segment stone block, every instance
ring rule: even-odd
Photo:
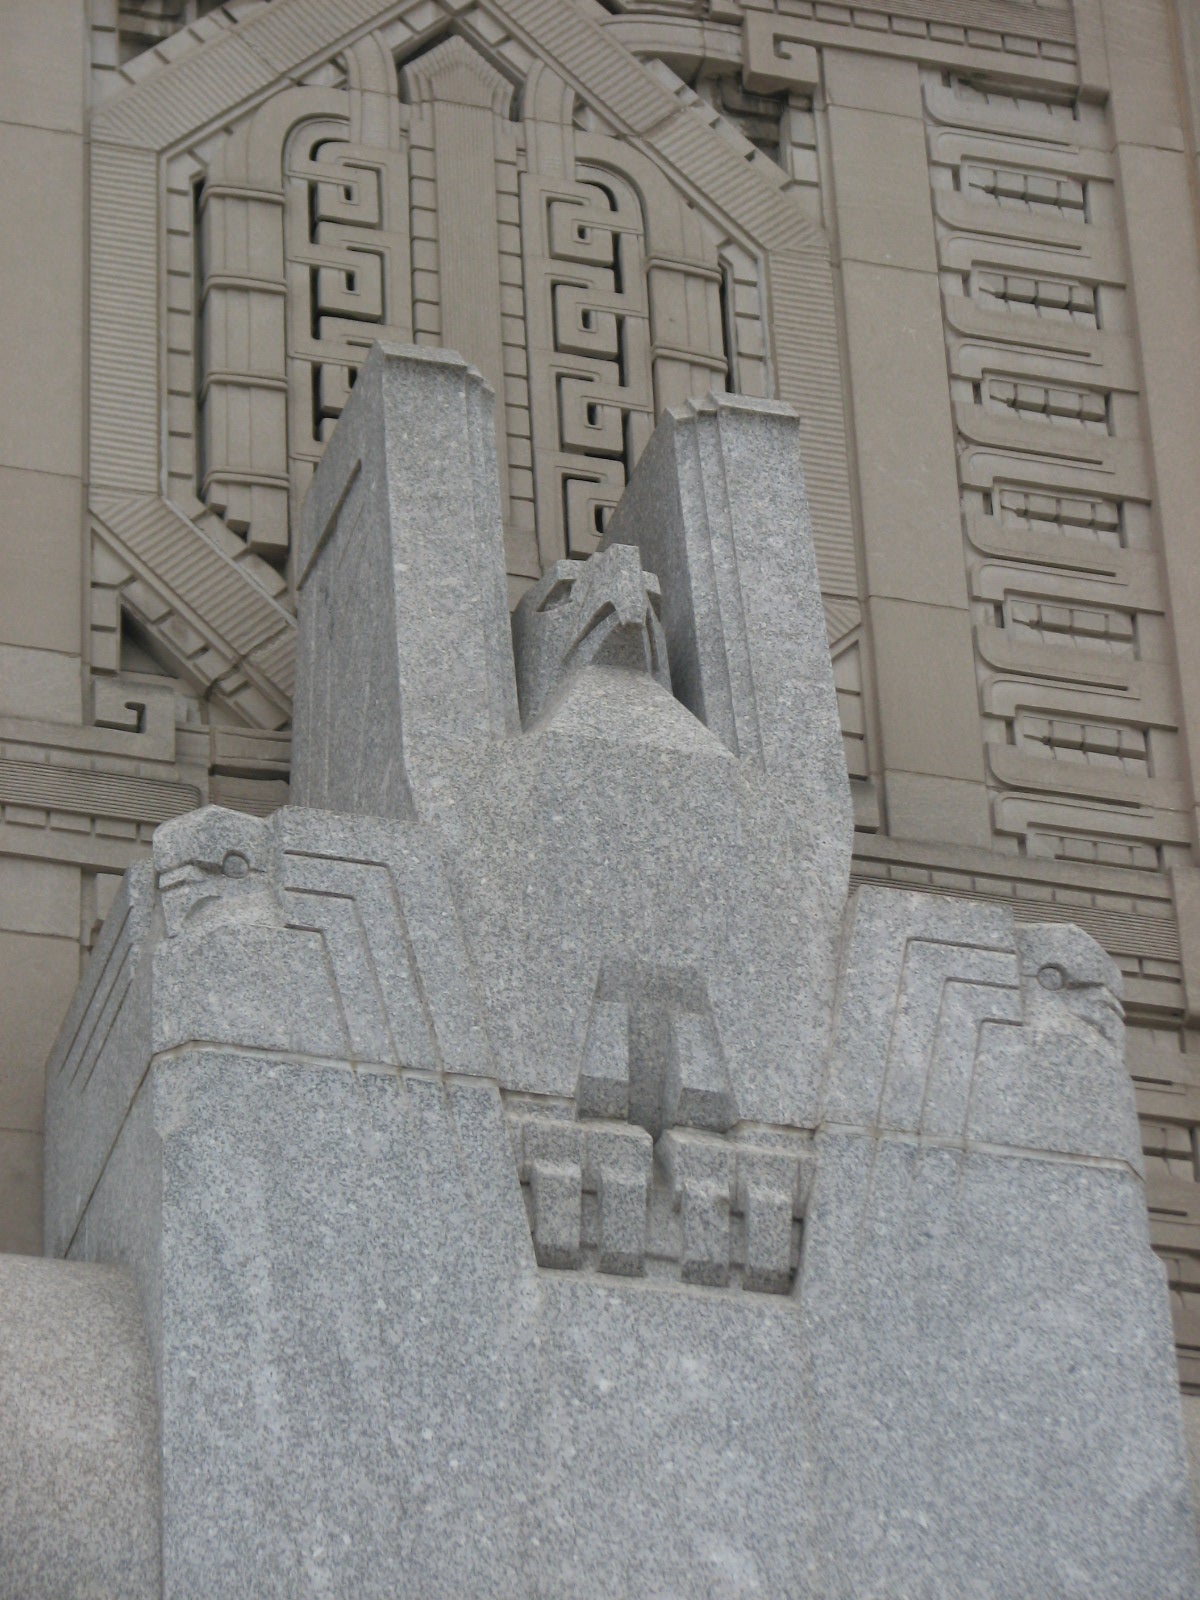
[[[674,970],[611,960],[602,965],[589,1021],[583,1061],[575,1092],[582,1116],[627,1117],[655,1138],[666,1128],[681,1126],[727,1131],[738,1119],[737,1104],[702,975],[693,970]]]
[[[1200,1023],[1200,870],[1181,866],[1174,869],[1171,874],[1172,892],[1179,933],[1186,1013],[1189,1023]]]
[[[1121,144],[1117,152],[1131,272],[1129,296],[1137,326],[1142,406],[1152,450],[1156,508],[1161,530],[1161,552],[1172,616],[1189,616],[1200,603],[1200,578],[1187,532],[1200,491],[1200,462],[1177,421],[1200,405],[1200,375],[1192,353],[1200,346],[1200,250],[1190,218],[1195,179],[1183,154],[1141,144]],[[1177,626],[1172,635],[1184,725],[1191,726],[1200,714],[1200,648],[1191,629]],[[1155,124],[1174,100],[1133,96],[1132,112],[1139,122]],[[1134,58],[1141,52],[1132,46],[1128,17],[1119,26]],[[1197,756],[1190,756],[1193,795],[1197,789]],[[1148,27],[1165,26],[1165,15],[1147,17]],[[1109,48],[1115,75],[1117,62],[1110,35]],[[1106,9],[1106,28],[1117,18]]]
[[[498,517],[478,512],[464,558],[462,506],[499,500],[487,443],[485,389],[456,358],[395,348],[372,358],[317,475],[305,515],[303,570],[315,575],[370,537],[399,576],[374,586],[381,628],[354,617],[355,638],[376,640],[381,664],[367,672],[351,645],[344,669],[329,641],[348,602],[333,579],[306,578],[301,634],[321,640],[321,672],[341,673],[347,715],[365,729],[356,757],[332,756],[343,722],[333,700],[299,713],[294,797],[336,804],[303,776],[313,759],[323,772],[398,773],[390,758],[400,748],[424,752],[423,798],[414,808],[445,877],[443,926],[462,929],[461,995],[472,995],[505,1089],[573,1096],[585,1054],[619,1049],[620,1020],[586,1035],[607,964],[637,951],[640,968],[702,985],[714,1037],[690,1039],[682,1072],[634,1074],[629,1085],[688,1122],[727,1126],[734,1115],[775,1121],[810,1115],[832,993],[833,947],[851,847],[850,801],[792,413],[786,407],[722,397],[668,413],[615,519],[610,547],[641,539],[641,566],[617,549],[547,576],[518,611],[514,636],[492,625],[503,560]],[[410,496],[405,475],[422,451],[470,462],[473,488]],[[620,1115],[625,1069],[617,1059],[596,1070],[593,1115]],[[407,449],[384,479],[383,416]],[[518,733],[512,642],[522,663],[528,730]],[[408,779],[387,800],[358,797],[357,809],[404,810]],[[739,979],[748,940],[761,949],[748,986]],[[630,1060],[667,1061],[667,1034]],[[385,688],[369,709],[361,688],[364,673]],[[376,1045],[375,1055],[413,1065],[419,1058]],[[394,605],[411,608],[411,639],[395,620]],[[657,1130],[657,1110],[642,1108],[631,1119]],[[450,450],[452,433],[481,444]],[[712,1076],[719,1056],[729,1089]],[[784,975],[807,970],[808,988]]]
[[[0,1128],[0,1251],[36,1256],[40,1254],[43,1242],[42,1207],[43,1138],[40,1132]]]
[[[1126,1067],[1120,971],[1098,944],[1074,926],[1057,924],[1015,925],[1008,907],[868,886],[854,894],[844,942],[837,1014],[822,1116],[828,1124],[1120,1163],[1139,1176],[1143,1168],[1132,1082]]]
[[[79,0],[9,0],[0,11],[0,99],[6,121],[82,135],[86,94],[87,24],[85,9]]]
[[[20,933],[0,932],[0,1128],[41,1130],[43,1114],[45,1064],[79,981],[79,948],[77,940]]]
[[[437,818],[439,847],[500,1082],[509,1089],[573,1097],[581,1068],[610,1084],[593,1108],[602,1115],[619,1114],[621,1071],[608,1060],[598,1068],[587,1035],[607,963],[636,953],[643,969],[702,980],[738,1116],[786,1123],[810,1116],[831,1003],[838,900],[827,865],[787,796],[746,770],[711,733],[649,676],[593,667],[568,679],[567,692],[531,734],[504,743]],[[619,1051],[621,1022],[615,1015],[604,1020],[604,1052]],[[656,1080],[652,1072],[641,1080],[649,1096]],[[665,1059],[654,1047],[647,1062]]]
[[[972,1076],[983,1030],[992,1027],[1020,1029],[1022,1011],[1015,929],[1007,907],[865,886],[855,893],[848,912],[839,979],[838,1013],[822,1107],[823,1122],[872,1130],[960,1138],[966,1134]]]
[[[833,694],[790,411],[727,399],[669,412],[596,564],[550,575],[515,629],[527,725],[518,726],[512,636],[484,602],[503,566],[498,522],[418,492],[433,449],[490,437],[482,389],[454,358],[376,353],[353,391],[356,417],[317,471],[309,529],[332,530],[305,583],[306,710],[295,732],[310,798],[394,806],[390,818],[291,806],[265,820],[211,807],[163,826],[114,905],[49,1064],[46,1231],[52,1250],[128,1265],[139,1288],[161,1407],[163,1596],[417,1593],[424,1600],[619,1600],[637,1594],[941,1597],[948,1592],[1098,1596],[1200,1595],[1162,1273],[1150,1254],[1115,968],[1078,929],[1015,925],[1007,907],[882,889],[860,889],[843,926],[849,841],[845,766],[829,752]],[[378,582],[364,601],[351,582],[368,523]],[[442,696],[419,642],[456,657]],[[341,713],[387,720],[341,742]]]
[[[787,27],[780,28],[776,16],[747,12],[743,21],[743,81],[747,89],[760,94],[811,92],[819,87],[821,80],[820,55],[814,47],[789,37]]]
[[[530,1123],[525,1130],[524,1163],[527,1167],[533,1207],[532,1230],[536,1257],[541,1266],[568,1268],[578,1266],[580,1261],[584,1144],[584,1131],[580,1126],[547,1121],[544,1125]]]
[[[507,1088],[573,1096],[582,1073],[588,1115],[625,1116],[657,1130],[667,1119],[725,1128],[739,1116],[782,1121],[811,1117],[832,993],[837,905],[796,843],[790,808],[753,784],[710,734],[649,678],[598,667],[582,674],[548,725],[503,747],[429,829],[415,822],[336,821],[327,815],[289,807],[268,824],[213,808],[161,827],[155,845],[167,934],[152,953],[156,1049],[195,1041],[240,1043],[313,1055],[493,1075]],[[776,931],[746,980],[742,955],[767,927]],[[655,953],[655,961],[611,959],[633,939]],[[697,857],[693,829],[704,815],[711,853]],[[631,744],[617,735],[626,715],[645,725]],[[250,870],[231,879],[223,863],[230,852]],[[783,863],[786,897],[771,890]]]
[[[744,1217],[745,1235],[743,1282],[746,1288],[775,1293],[787,1292],[794,1271],[793,1236],[796,1221],[804,1215],[814,1171],[811,1154],[798,1155],[794,1150],[740,1147],[737,1152],[735,1195],[737,1207]]]
[[[7,1600],[100,1600],[156,1600],[160,1596],[158,1444],[154,1378],[134,1281],[119,1269],[0,1255],[0,1413],[5,1445],[0,1455],[0,1594]]]
[[[1119,969],[1096,942],[1072,925],[1037,924],[1018,927],[1016,937],[1022,997],[1023,1026],[1018,1030],[993,1031],[983,1055],[971,1102],[968,1130],[974,1141],[1123,1162],[1140,1175],[1144,1169],[1132,1080],[1126,1065],[1122,981]]]
[[[709,1010],[687,1011],[677,1007],[671,1011],[668,1022],[669,1042],[662,1087],[662,1126],[704,1128],[723,1133],[737,1121],[737,1107],[720,1044]]]
[[[154,953],[158,1049],[195,1041],[235,1043],[438,1070],[477,1072],[489,1068],[491,1056],[455,905],[436,841],[411,822],[388,827],[366,817],[340,824],[327,814],[285,808],[270,823],[213,806],[163,826],[155,835],[154,856],[168,937]]]
[[[647,1199],[654,1145],[646,1130],[631,1126],[591,1127],[586,1130],[587,1176],[595,1190],[599,1212],[599,1243],[598,1268],[602,1272],[633,1276],[643,1273]]]
[[[161,1191],[160,1282],[164,1593],[294,1593],[296,1567],[332,1590],[379,1598],[408,1586],[429,1597],[620,1596],[659,1587],[718,1596],[731,1563],[772,1593],[787,1593],[803,1566],[810,1423],[795,1384],[801,1358],[796,1307],[786,1299],[538,1269],[495,1086],[219,1052],[182,1052],[155,1066],[140,1093],[152,1114],[128,1118],[122,1141],[137,1148],[105,1172],[94,1203],[104,1209],[110,1185],[135,1180],[125,1199],[127,1229],[134,1206]],[[736,1417],[738,1471],[728,1472],[729,1429]],[[708,1261],[715,1246],[699,1230],[696,1262]]]
[[[77,867],[13,856],[0,857],[0,929],[11,932],[78,938],[80,923],[80,871]]]
[[[581,1114],[588,1117],[625,1119],[629,1111],[630,1092],[629,1007],[625,999],[613,998],[596,998],[589,1013],[582,1062],[576,1089],[576,1098]]]
[[[1193,1503],[1200,1508],[1200,1396],[1184,1393],[1181,1398],[1184,1426],[1185,1442],[1191,1476]]]
[[[20,382],[8,385],[0,405],[0,465],[75,476],[82,471],[83,273],[84,226],[83,145],[78,136],[0,122],[0,200],[7,215],[21,217],[21,225],[7,228],[0,243],[0,280],[7,286],[0,308],[0,368],[20,375]]]
[[[817,1136],[817,1182],[806,1218],[802,1300],[814,1361],[812,1399],[822,1432],[822,1477],[814,1534],[817,1569],[838,1572],[826,1592],[840,1595],[1053,1594],[1121,1600],[1132,1593],[1192,1597],[1200,1590],[1194,1530],[1161,1266],[1150,1251],[1141,1185],[1130,1170],[831,1131]]]
[[[823,82],[829,104],[883,114],[901,116],[920,121],[923,115],[918,64],[899,57],[832,49],[822,50]]]
[[[721,1286],[728,1282],[730,1261],[729,1216],[734,1183],[735,1155],[727,1144],[695,1133],[673,1130],[664,1134],[658,1146],[671,1186],[676,1207],[681,1213],[683,1236],[681,1265],[683,1282]]]
[[[47,650],[0,644],[0,715],[79,724],[82,714],[82,673],[80,657]]]
[[[0,596],[0,641],[9,644],[78,654],[81,640],[82,511],[81,487],[77,479],[0,467],[0,561],[6,577]]]
[[[888,832],[896,839],[969,846],[991,851],[994,841],[988,792],[983,782],[893,770],[887,772],[885,787]]]
[[[892,116],[854,107],[831,105],[828,114],[832,152],[838,237],[842,259],[936,274],[937,260],[929,194],[929,181],[923,124],[915,118]]]
[[[671,680],[664,635],[658,612],[661,608],[661,592],[655,575],[642,572],[638,552],[617,544],[587,561],[560,561],[521,599],[512,620],[521,721],[528,726],[543,708],[550,693],[571,673],[590,665],[625,665],[647,673],[670,692]]]
[[[46,1254],[62,1256],[71,1247],[99,1178],[111,1156],[151,1056],[151,974],[147,943],[153,909],[154,871],[149,863],[140,863],[126,873],[45,1066],[45,1118],[50,1133],[45,1170],[44,1201]],[[121,1259],[102,1254],[91,1259]]]
[[[1150,1],[1134,0],[1123,6],[1119,0],[1101,0],[1103,31],[1111,81],[1111,99],[1115,139],[1127,149],[1132,146],[1182,153],[1187,148],[1179,99],[1177,69],[1178,47],[1170,11]]]

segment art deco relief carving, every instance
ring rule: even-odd
[[[121,399],[142,428],[98,422],[96,482],[147,495],[162,472],[198,560],[215,543],[245,578],[245,607],[261,611],[257,591],[279,592],[263,562],[286,574],[287,528],[370,338],[381,335],[462,349],[497,391],[510,572],[529,581],[554,559],[590,553],[662,406],[728,383],[812,397],[812,498],[825,504],[821,525],[832,629],[846,634],[859,620],[828,252],[822,235],[785,197],[787,174],[763,158],[744,182],[734,127],[665,68],[651,72],[601,30],[572,16],[570,40],[537,56],[524,42],[527,20],[473,8],[450,19],[431,4],[380,8],[378,29],[345,47],[339,6],[323,15],[324,61],[306,60],[302,87],[281,77],[269,97],[239,114],[238,83],[223,78],[225,132],[211,133],[214,84],[202,71],[205,56],[277,36],[276,50],[298,47],[287,4],[256,11],[164,72],[209,97],[207,118],[185,97],[168,106],[153,72],[98,112],[96,159],[128,216],[134,190],[143,196],[143,232],[121,250],[146,248],[166,221],[168,437],[165,461],[149,428],[152,351],[122,370]],[[288,670],[280,660],[258,694],[286,705]],[[217,631],[200,578],[180,597]],[[167,216],[155,216],[153,169],[167,178]],[[274,712],[243,695],[240,713],[269,726]],[[104,243],[98,252],[96,308],[106,314]],[[663,137],[629,140],[630,117]],[[105,526],[118,555],[125,541],[110,517]],[[97,382],[93,401],[102,412],[112,391]]]
[[[1171,861],[1191,835],[1178,773],[1178,713],[1169,670],[1165,670],[1148,462],[1143,442],[1104,111],[1094,106],[980,91],[961,79],[929,75],[924,86],[959,459],[995,825],[999,834],[1018,837],[1030,856],[1155,869]]]
[[[286,558],[289,502],[293,518],[324,440],[342,408],[362,352],[376,334],[464,350],[503,399],[501,449],[511,570],[534,578],[551,558],[590,553],[652,426],[656,405],[726,381],[729,360],[724,347],[717,249],[662,174],[612,139],[574,130],[576,97],[550,68],[534,63],[523,82],[503,74],[457,33],[395,68],[378,38],[349,52],[345,90],[318,97],[339,116],[312,116],[287,126],[308,92],[277,96],[221,149],[201,185],[201,496],[253,550],[280,563]],[[276,142],[283,143],[285,234],[279,262],[277,206],[262,199],[274,176]],[[266,153],[266,168],[243,177],[250,147]],[[654,257],[647,256],[647,204],[654,215]]]

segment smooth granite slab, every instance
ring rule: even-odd
[[[130,1275],[112,1267],[0,1255],[0,1598],[16,1600],[147,1600],[160,1594],[158,1421],[153,1367],[142,1324],[137,1287]]]

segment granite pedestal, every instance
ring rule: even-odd
[[[363,368],[305,507],[294,805],[265,820],[211,808],[165,825],[114,909],[50,1066],[46,1231],[53,1254],[126,1266],[139,1287],[159,1408],[163,1595],[667,1598],[1197,1597],[1200,1587],[1163,1277],[1149,1245],[1117,972],[1092,940],[1064,927],[1016,928],[1007,909],[877,888],[848,893],[851,816],[792,413],[722,396],[668,413],[597,558],[558,565],[505,616],[498,492],[486,387],[457,357],[380,347]]]

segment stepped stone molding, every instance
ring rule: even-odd
[[[818,69],[815,51],[825,46],[864,50],[950,69],[984,70],[1001,79],[1008,75],[1029,83],[1074,90],[1080,83],[1075,17],[1070,4],[1060,8],[1026,6],[997,0],[865,0],[833,5],[821,0],[784,0],[773,6],[746,6],[743,27],[744,64],[748,88],[771,92],[812,83]]]

